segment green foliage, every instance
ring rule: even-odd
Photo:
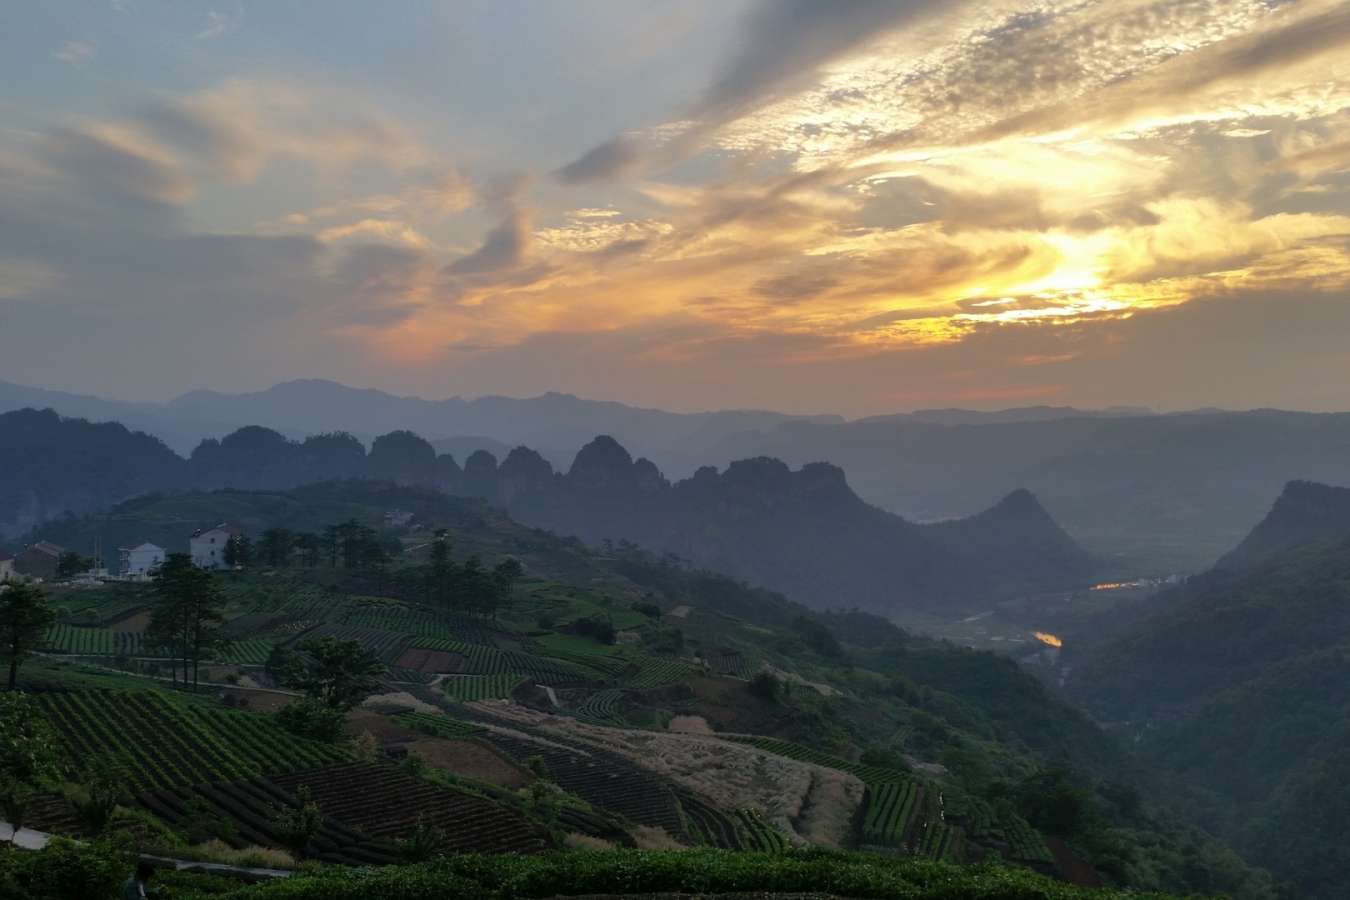
[[[18,668],[27,656],[41,645],[45,633],[55,620],[56,615],[47,602],[45,594],[39,586],[16,582],[6,584],[0,591],[0,658],[8,667],[8,689],[12,691],[16,688]]]
[[[896,859],[853,853],[793,850],[779,853],[747,853],[711,850],[663,851],[614,850],[557,852],[531,856],[458,855],[420,865],[368,870],[322,870],[271,883],[244,888],[225,896],[232,900],[364,900],[370,896],[400,900],[437,900],[450,896],[473,896],[501,900],[579,895],[613,895],[758,893],[822,894],[863,898],[912,898],[916,900],[1131,900],[1163,897],[1078,888],[1023,870],[990,865],[962,867],[932,861]]]
[[[288,658],[280,674],[284,683],[305,692],[308,698],[331,710],[344,713],[377,691],[380,686],[379,678],[385,671],[384,665],[355,641],[341,641],[329,636],[302,641],[298,646],[303,655]]]
[[[761,671],[752,677],[748,686],[750,693],[760,699],[770,703],[777,703],[783,690],[781,680],[772,673],[767,671]]]
[[[21,828],[29,804],[35,793],[54,787],[59,781],[62,773],[57,739],[38,707],[27,695],[16,691],[8,691],[0,695],[0,811],[13,826],[15,833]]]
[[[335,709],[310,696],[290,702],[276,713],[276,721],[284,729],[294,735],[308,739],[330,743],[337,741],[342,736],[346,713],[345,710]]]
[[[81,774],[81,783],[77,791],[67,797],[86,832],[96,835],[102,834],[112,820],[119,806],[130,799],[129,786],[131,782],[129,768],[124,760],[113,754],[99,754],[85,760]]]
[[[0,896],[8,900],[73,900],[77,898],[110,898],[116,896],[121,886],[135,868],[135,860],[131,855],[107,842],[81,844],[58,837],[53,839],[43,850],[36,852],[0,852]]]
[[[310,844],[323,828],[324,820],[323,814],[318,804],[313,801],[310,790],[307,786],[301,785],[294,791],[299,805],[277,808],[272,821],[274,830],[287,849],[298,859],[305,858]]]
[[[409,863],[424,862],[440,854],[447,843],[446,831],[429,823],[420,814],[413,828],[406,836],[394,842],[400,858]]]

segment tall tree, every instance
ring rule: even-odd
[[[45,593],[38,586],[22,583],[13,583],[0,589],[0,656],[9,664],[8,689],[13,692],[16,688],[18,669],[23,660],[42,644],[47,629],[55,622],[56,614],[47,604]]]
[[[199,681],[199,664],[205,653],[220,641],[219,626],[223,621],[223,615],[218,607],[219,596],[210,573],[195,566],[187,554],[169,554],[156,577],[156,601],[147,630],[154,642],[171,650],[176,675],[177,660],[181,660],[185,684],[191,669],[193,690],[197,688]]]
[[[260,538],[260,554],[268,566],[275,568],[285,567],[289,563],[291,552],[295,545],[295,535],[289,530],[282,528],[269,528],[263,532]]]
[[[299,552],[301,564],[308,568],[315,568],[319,563],[322,554],[323,544],[320,536],[309,531],[296,535],[294,542],[296,548]]]
[[[253,548],[252,542],[246,535],[238,534],[230,537],[226,543],[224,550],[224,561],[228,567],[246,567],[252,562]]]
[[[438,606],[449,607],[453,588],[453,582],[455,575],[455,566],[451,558],[452,544],[446,529],[441,528],[434,531],[434,539],[430,547],[430,563],[426,578],[426,594],[428,601]]]

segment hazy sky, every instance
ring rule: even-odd
[[[358,2],[43,1],[0,9],[0,379],[131,399],[163,399],[190,389],[254,390],[291,377],[320,377],[431,397],[556,391],[683,409],[743,406],[863,414],[939,405],[990,407],[1037,404],[1350,408],[1350,4],[1340,0],[873,0]]]

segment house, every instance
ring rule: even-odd
[[[47,541],[40,541],[27,547],[14,558],[14,569],[17,573],[34,578],[49,580],[57,577],[60,557],[66,552],[65,548]]]
[[[129,548],[119,548],[119,575],[141,578],[149,576],[163,564],[167,552],[161,547],[147,541],[137,546]]]
[[[0,583],[14,579],[16,574],[14,570],[14,558],[11,554],[0,552]]]
[[[242,533],[239,528],[223,523],[210,529],[194,532],[190,539],[190,553],[192,562],[200,568],[213,569],[225,567],[225,546],[231,538]]]

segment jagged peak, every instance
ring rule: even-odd
[[[569,471],[569,476],[575,476],[590,472],[607,472],[628,471],[633,465],[633,460],[630,454],[619,442],[609,435],[599,435],[579,450]]]

